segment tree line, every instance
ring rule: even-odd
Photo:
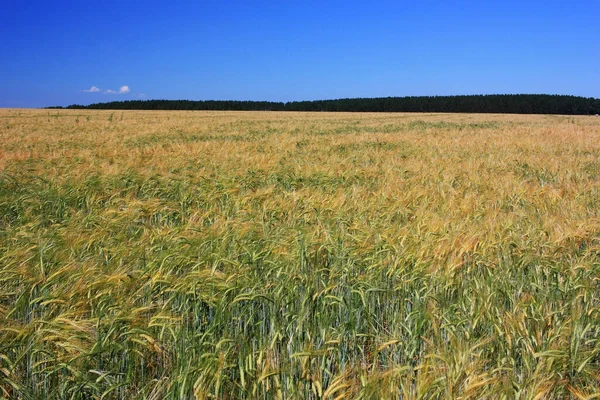
[[[64,108],[71,109],[141,110],[220,110],[243,111],[318,111],[341,112],[437,112],[547,114],[583,115],[600,114],[600,99],[563,95],[517,94],[515,95],[476,95],[442,96],[391,97],[379,98],[352,98],[328,100],[280,102],[258,101],[229,101],[213,100],[203,101],[181,100],[137,100],[117,101],[91,104],[86,106],[74,104]],[[59,106],[46,108],[63,108]]]

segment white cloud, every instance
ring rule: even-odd
[[[146,94],[142,93],[138,93],[137,96],[139,98],[146,98],[147,96]]]
[[[87,90],[83,90],[83,92],[92,93],[98,92],[102,91],[98,88],[99,87],[93,86],[91,88]]]
[[[106,94],[125,94],[130,92],[130,88],[126,85],[122,85],[118,91],[114,90],[110,90],[110,89],[105,91]]]

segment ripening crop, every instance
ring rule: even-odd
[[[600,396],[600,119],[593,117],[451,114],[394,114],[152,111],[0,110],[0,398],[13,399],[434,399],[582,399]]]

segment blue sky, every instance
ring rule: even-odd
[[[118,1],[37,1],[3,0],[0,5],[0,107],[36,107],[133,99],[221,99],[282,101],[360,97],[509,93],[546,93],[600,97],[600,1],[394,1],[248,1],[198,2]],[[84,92],[94,86],[98,91]]]

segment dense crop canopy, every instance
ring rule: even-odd
[[[596,117],[436,114],[373,114],[101,111],[89,110],[0,110],[0,398],[332,398],[584,398],[600,392],[600,120]]]

